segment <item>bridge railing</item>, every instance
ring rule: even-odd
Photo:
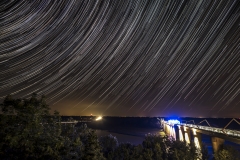
[[[181,125],[186,126],[193,128],[204,130],[210,131],[218,133],[220,133],[236,137],[240,137],[240,131],[233,130],[220,128],[212,127],[197,125],[191,124],[181,123]]]

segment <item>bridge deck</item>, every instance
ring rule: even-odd
[[[225,129],[213,127],[203,126],[199,125],[189,124],[181,123],[182,126],[187,126],[192,128],[204,130],[214,132],[223,134],[231,136],[238,137],[240,138],[240,131],[235,130]]]
[[[184,126],[196,129],[198,133],[199,132],[207,135],[214,136],[216,136],[220,138],[222,138],[226,140],[228,140],[235,143],[240,144],[240,131],[227,129],[212,127],[198,125],[190,124],[181,123],[180,126]]]

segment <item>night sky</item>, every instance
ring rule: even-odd
[[[63,115],[90,115],[129,116],[186,116],[209,117],[240,117],[240,0],[220,0],[216,1],[204,0],[153,0],[71,0],[0,0],[0,100],[10,93],[17,98],[29,98],[34,91],[38,96],[46,95],[48,103],[53,110],[57,109]]]

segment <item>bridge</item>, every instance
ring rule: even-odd
[[[181,123],[179,121],[175,120],[163,121],[165,120],[161,119],[161,124],[164,130],[167,135],[172,137],[175,139],[179,139],[180,141],[184,141],[189,144],[193,141],[196,147],[200,149],[202,145],[201,134],[203,134],[211,136],[213,151],[216,152],[219,150],[221,145],[224,144],[225,139],[226,140],[235,143],[240,144],[240,131],[227,129],[226,128],[232,121],[236,121],[239,125],[240,124],[236,119],[232,119],[224,128],[211,127],[209,123],[208,122],[206,123],[210,126],[205,126],[193,124]]]

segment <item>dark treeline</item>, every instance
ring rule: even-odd
[[[113,160],[189,160],[206,159],[210,158],[204,145],[201,151],[197,149],[192,142],[189,146],[184,142],[174,140],[169,137],[162,137],[159,135],[147,135],[142,143],[143,144],[135,145],[128,143],[118,143],[117,138],[110,135],[102,137],[97,137],[96,132],[85,125],[83,125],[76,127],[75,124],[61,124],[61,118],[58,112],[56,110],[53,115],[50,114],[48,105],[46,104],[44,96],[38,99],[36,94],[33,94],[30,99],[14,99],[10,96],[6,97],[1,105],[0,126],[0,159],[8,160],[13,159],[61,159],[66,160],[71,159],[94,160],[102,160],[106,159]],[[235,160],[239,159],[239,153],[231,147],[224,146],[213,156],[217,160]],[[71,117],[68,121],[72,121]]]

